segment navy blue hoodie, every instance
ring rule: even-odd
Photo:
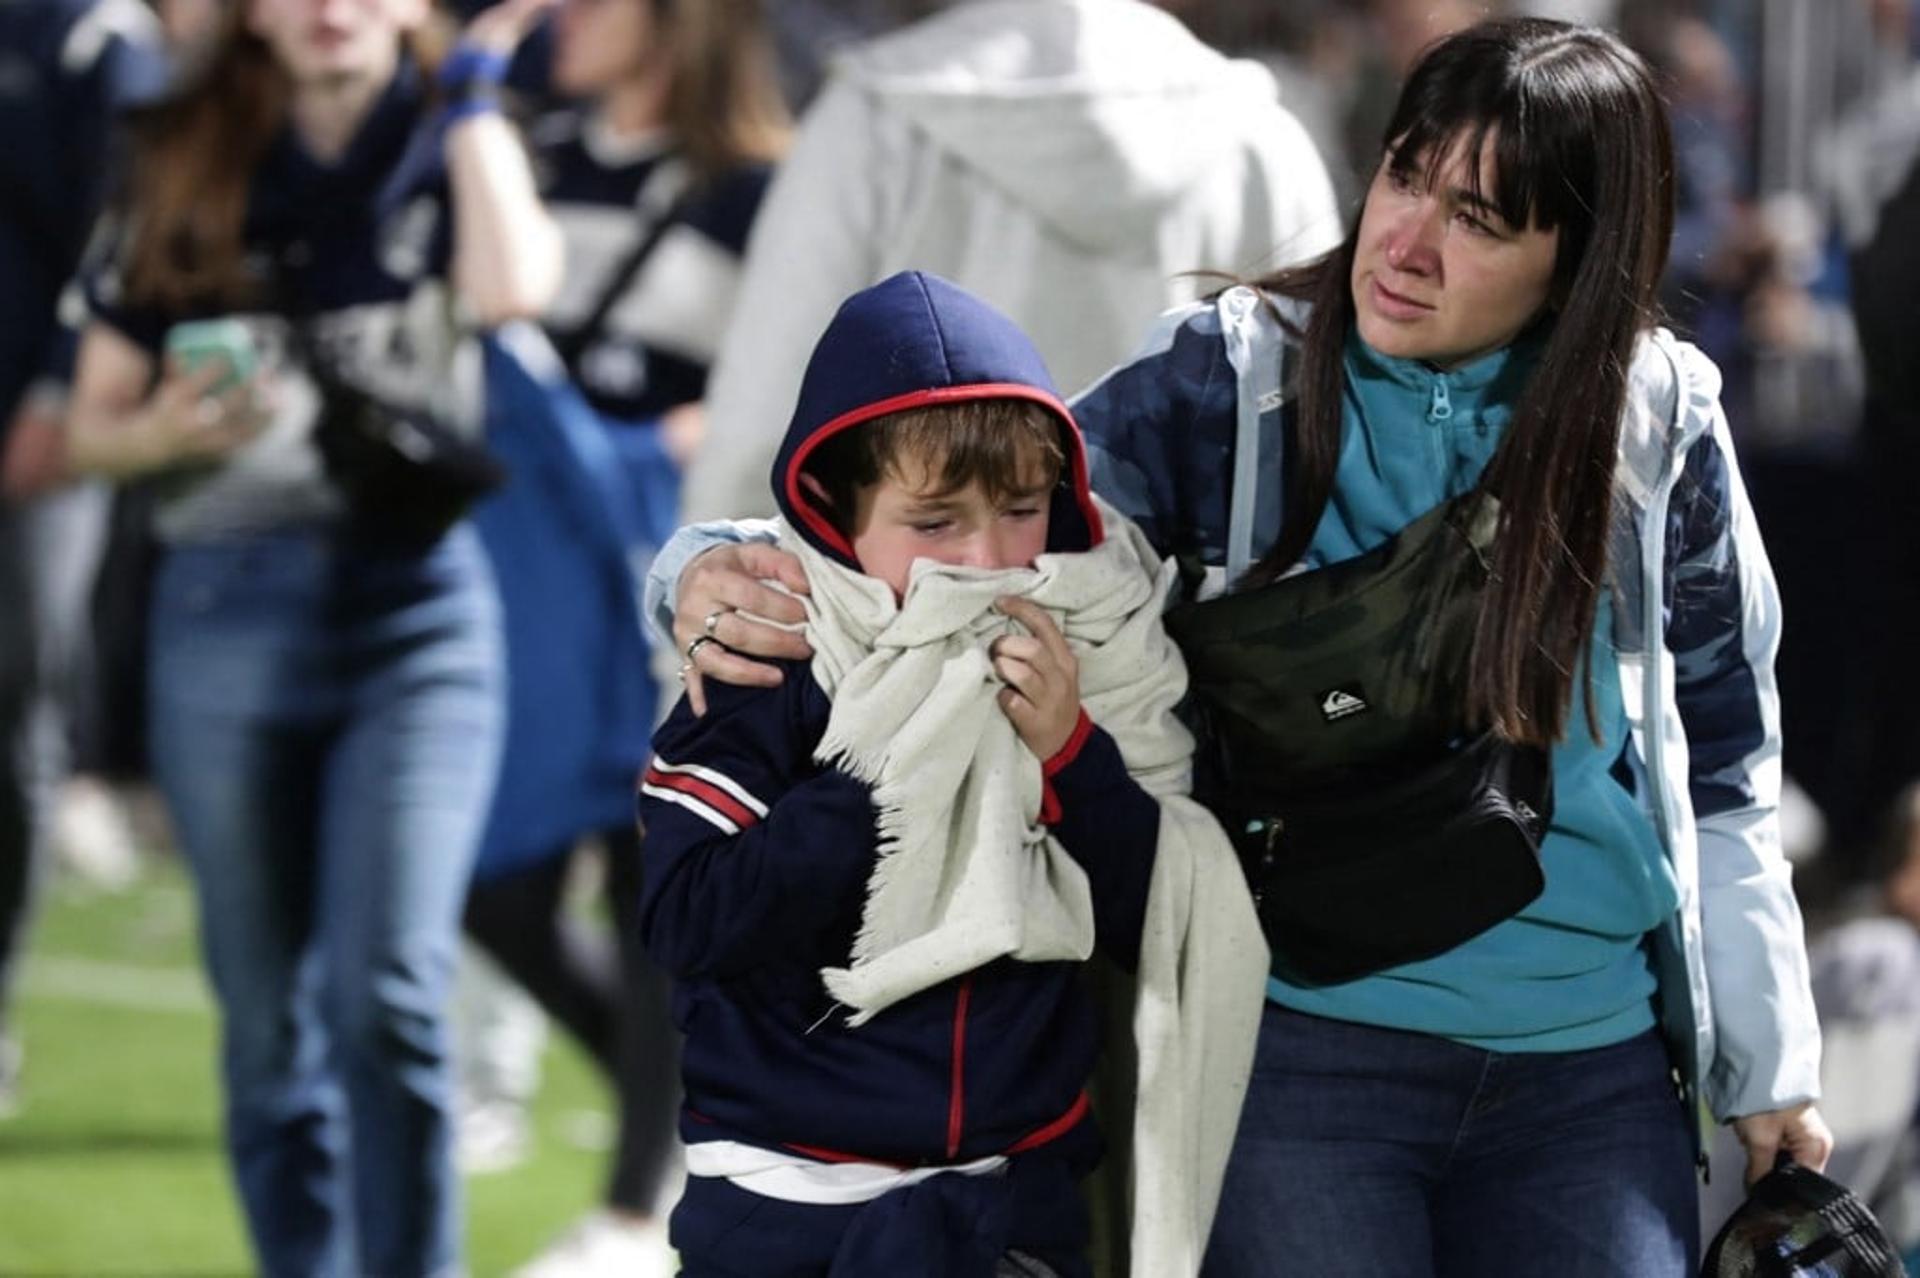
[[[776,689],[708,685],[709,713],[697,718],[683,699],[654,736],[655,758],[641,779],[640,816],[645,829],[642,934],[651,954],[676,977],[675,1017],[685,1036],[683,1137],[690,1143],[724,1138],[836,1159],[928,1166],[1048,1147],[1085,1165],[1098,1149],[1084,1091],[1098,1050],[1097,1016],[1078,964],[999,961],[896,1004],[856,1029],[822,986],[820,968],[847,965],[875,855],[875,819],[866,785],[811,761],[831,707],[805,662],[793,662]],[[809,454],[831,435],[890,412],[963,399],[1025,397],[1057,413],[1069,462],[1050,506],[1049,550],[1086,550],[1103,534],[1088,489],[1082,440],[1034,348],[1009,319],[942,279],[905,272],[849,298],[817,344],[772,481],[786,519],[823,552],[857,568],[847,542],[797,480]],[[1045,765],[1050,830],[1091,877],[1099,944],[1128,967],[1135,961],[1158,827],[1158,805],[1129,778],[1112,738],[1084,718],[1069,744]]]

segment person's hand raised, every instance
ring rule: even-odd
[[[477,13],[466,25],[460,35],[459,43],[501,55],[510,55],[556,4],[559,0],[503,0]]]
[[[804,636],[754,619],[795,625],[805,620],[805,609],[799,600],[764,583],[775,580],[797,595],[811,593],[798,557],[766,544],[718,546],[697,556],[680,575],[672,637],[683,656],[682,674],[694,713],[705,714],[704,677],[735,685],[770,687],[782,682],[781,670],[757,658],[805,660],[813,653]]]

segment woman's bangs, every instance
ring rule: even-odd
[[[1537,220],[1544,230],[1558,223],[1548,220],[1536,203],[1541,189],[1538,174],[1544,159],[1518,124],[1498,115],[1469,116],[1464,113],[1455,120],[1432,114],[1417,117],[1405,133],[1389,145],[1389,168],[1396,176],[1416,180],[1422,189],[1433,189],[1442,179],[1442,169],[1456,155],[1477,156],[1484,153],[1489,138],[1493,139],[1493,191],[1483,188],[1481,165],[1467,165],[1466,188],[1475,199],[1488,202],[1511,229],[1522,230]]]

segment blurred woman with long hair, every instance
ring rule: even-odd
[[[428,0],[247,0],[235,4],[185,88],[144,122],[116,243],[88,283],[93,314],[83,336],[69,427],[70,464],[80,472],[156,483],[161,554],[150,612],[150,753],[197,887],[205,961],[221,1008],[227,1145],[260,1269],[272,1275],[445,1275],[461,1268],[459,1189],[449,1156],[450,1103],[443,1008],[463,897],[498,755],[501,708],[497,610],[483,554],[461,515],[478,404],[463,352],[469,327],[538,313],[558,284],[560,239],[539,205],[524,152],[497,112],[493,86],[543,0],[513,0],[477,18],[443,60],[428,57]]]

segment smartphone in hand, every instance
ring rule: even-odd
[[[258,355],[250,330],[239,320],[226,318],[181,322],[168,329],[165,340],[165,352],[190,374],[215,363],[225,364],[226,371],[209,389],[209,394],[219,395],[252,379],[258,367]]]

